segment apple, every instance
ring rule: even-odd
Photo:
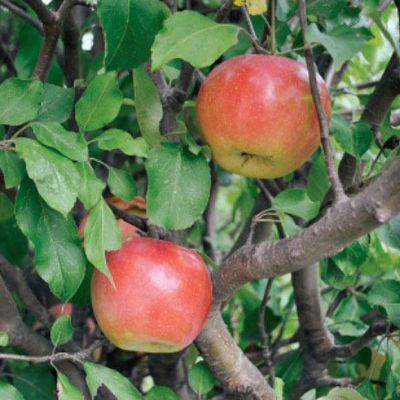
[[[203,82],[198,95],[197,113],[200,130],[205,140],[210,147],[217,163],[228,171],[245,176],[271,179],[283,176],[297,169],[310,157],[320,144],[320,131],[318,119],[312,97],[306,65],[284,57],[265,55],[242,55],[228,60],[216,67]],[[318,82],[323,107],[329,118],[331,110],[328,90],[322,78],[318,75]]]
[[[194,251],[171,242],[148,238],[139,237],[123,243],[121,249],[106,253],[107,264],[115,284],[114,288],[107,276],[97,270],[93,273],[91,289],[92,305],[96,319],[105,336],[116,346],[124,350],[157,353],[167,353],[176,352],[188,346],[198,335],[206,319],[212,300],[212,285],[209,273],[205,264],[199,255]]]
[[[68,315],[71,316],[72,314],[73,308],[73,304],[69,302],[69,303],[62,304],[64,303],[57,303],[52,306],[48,309],[49,313],[56,319],[62,316]]]
[[[121,219],[118,219],[117,221],[119,228],[121,232],[121,237],[122,241],[130,240],[131,239],[135,237],[140,237],[140,232],[138,228],[132,225]],[[88,218],[88,214],[82,220],[79,226],[78,230],[80,238],[83,239],[84,235],[84,231],[87,223]]]

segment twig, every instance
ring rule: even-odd
[[[33,363],[52,363],[60,361],[74,361],[79,362],[83,360],[88,359],[94,350],[102,346],[104,342],[99,340],[94,342],[91,346],[86,349],[82,350],[78,352],[74,353],[61,352],[43,356],[35,356],[23,355],[4,353],[0,353],[0,359],[7,360],[25,361]]]
[[[274,198],[272,194],[271,194],[269,190],[261,179],[257,178],[256,181],[266,199],[268,200],[271,205],[272,205]]]
[[[148,230],[147,229],[147,223],[145,219],[128,213],[109,203],[108,204],[109,206],[115,215],[123,220],[128,223],[135,226],[141,230],[144,231]]]
[[[260,44],[252,22],[248,11],[246,6],[242,5],[244,6],[241,6],[241,10],[245,20],[246,24],[248,28],[249,32],[253,38],[253,41],[259,44]]]
[[[203,246],[205,251],[214,261],[219,262],[220,254],[217,254],[216,250],[214,246],[216,234],[216,206],[218,195],[219,184],[218,183],[218,175],[217,170],[215,164],[211,161],[211,176],[212,180],[209,201],[206,210],[204,213],[205,233],[205,237],[203,239]]]
[[[269,279],[265,289],[263,298],[260,305],[258,313],[258,324],[260,337],[261,337],[263,357],[269,373],[269,383],[272,387],[274,386],[275,376],[270,348],[270,336],[266,334],[265,329],[265,314],[267,303],[270,297],[272,286],[274,278]]]
[[[271,37],[271,51],[273,55],[276,51],[276,35],[275,31],[276,13],[276,0],[271,0],[270,3],[270,9],[269,18],[271,29],[270,35]]]
[[[397,57],[399,62],[400,62],[400,52],[397,44],[391,34],[386,27],[382,22],[380,16],[382,14],[378,13],[380,14],[375,14],[371,15],[372,20],[374,21],[383,35],[389,42],[393,49]]]
[[[55,16],[53,12],[48,8],[46,6],[41,0],[24,0],[33,10],[38,16],[43,25],[49,25],[53,24],[55,20]]]
[[[378,336],[386,333],[387,334],[397,329],[396,327],[391,324],[386,319],[378,318],[372,324],[363,335],[356,339],[352,342],[348,344],[340,346],[334,346],[331,350],[328,355],[331,360],[338,357],[350,357],[356,354],[370,343],[370,341]]]
[[[245,29],[241,29],[241,33],[242,31],[251,41],[254,48],[257,53],[262,54],[269,54],[267,50],[266,50],[259,44],[258,39],[254,38],[254,36],[246,30]]]
[[[8,282],[12,283],[21,299],[33,317],[44,324],[47,328],[51,328],[53,320],[51,316],[44,306],[38,300],[29,286],[22,270],[15,267],[4,258],[0,256],[0,272],[6,280]]]
[[[12,3],[8,0],[0,0],[0,5],[1,5],[8,9],[14,14],[20,17],[26,21],[30,24],[37,30],[43,34],[43,30],[42,25],[38,20],[27,13],[21,8]]]
[[[336,202],[340,202],[346,199],[346,196],[335,165],[334,156],[329,137],[330,134],[329,123],[321,102],[321,98],[318,86],[317,78],[314,65],[312,49],[306,38],[307,22],[306,7],[305,0],[299,0],[299,13],[304,45],[304,50],[307,66],[313,100],[317,111],[321,134],[321,140],[327,166],[330,181]]]

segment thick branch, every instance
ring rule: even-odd
[[[64,46],[64,54],[62,66],[67,86],[69,87],[73,87],[75,81],[81,77],[80,43],[80,32],[71,9],[62,25],[61,36]]]
[[[228,258],[214,276],[215,284],[215,306],[217,307],[229,298],[235,290],[244,284],[252,280],[270,277],[296,271],[313,264],[339,251],[344,247],[363,235],[389,220],[400,212],[400,160],[396,160],[384,173],[369,186],[353,198],[346,200],[339,205],[331,207],[321,219],[300,233],[289,238],[273,242],[267,241],[254,245],[245,245]]]
[[[320,289],[319,268],[318,263],[298,271],[292,275],[292,280],[297,311],[299,319],[300,329],[300,340],[306,353],[312,355],[313,358],[318,359],[326,356],[326,353],[331,350],[333,344],[333,339],[326,328],[324,323],[324,319],[322,311],[320,295]]]
[[[236,398],[242,398],[248,400],[272,400],[277,398],[274,393],[258,369],[253,365],[236,344],[229,332],[218,311],[212,311],[201,333],[196,341],[206,361],[212,370],[215,377],[219,379],[229,391],[235,393]]]

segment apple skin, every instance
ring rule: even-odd
[[[140,237],[140,232],[138,228],[132,225],[121,219],[118,219],[117,221],[121,234],[121,239],[122,241],[126,241],[136,237]],[[79,231],[79,236],[82,240],[84,237],[84,231],[87,223],[88,217],[90,215],[86,215],[82,220],[79,226],[78,233]]]
[[[93,274],[91,287],[92,305],[96,319],[105,336],[116,346],[124,350],[157,353],[167,353],[176,352],[186,347],[198,336],[206,319],[212,300],[212,285],[210,276],[206,266],[201,258],[195,251],[170,242],[148,238],[139,237],[123,243],[122,249],[106,253],[107,262],[116,287],[114,288],[107,277],[96,269]]]
[[[67,315],[71,316],[72,314],[73,308],[73,304],[69,302],[65,304],[61,303],[57,303],[52,306],[48,309],[49,313],[56,319],[62,316],[66,316]]]
[[[245,176],[269,179],[284,176],[300,167],[312,154],[320,144],[320,131],[318,119],[311,93],[306,65],[284,57],[264,55],[244,55],[229,59],[215,68],[204,81],[199,92],[197,104],[197,116],[201,133],[212,150],[213,157],[219,165],[228,171]],[[329,118],[331,113],[329,93],[323,80],[318,74],[318,81],[323,107]]]

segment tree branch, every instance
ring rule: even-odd
[[[352,198],[346,200],[339,205],[331,207],[321,219],[300,233],[289,238],[273,242],[267,241],[254,245],[245,245],[231,255],[214,274],[215,286],[215,305],[217,306],[227,300],[238,287],[254,279],[261,279],[296,271],[313,264],[335,253],[361,236],[386,222],[400,212],[400,160],[396,160],[384,173],[364,190]],[[309,243],[313,243],[311,249]]]
[[[325,156],[329,178],[335,198],[335,202],[340,202],[346,199],[346,196],[336,168],[333,151],[330,141],[330,132],[328,119],[326,114],[322,105],[314,64],[312,49],[306,38],[307,22],[306,7],[305,0],[299,0],[298,2],[300,21],[304,45],[304,50],[309,76],[311,90],[318,117],[321,134],[321,141]]]
[[[236,395],[241,396],[247,400],[275,400],[276,396],[260,372],[248,359],[234,341],[222,319],[221,314],[215,310],[210,312],[205,325],[196,342],[199,347],[204,358],[212,370],[215,377],[219,379],[228,390]]]
[[[43,33],[42,24],[36,19],[27,13],[21,8],[12,3],[8,0],[0,0],[0,5],[1,5],[8,9],[14,14],[20,17],[26,21],[30,24],[37,30],[42,33]]]
[[[0,353],[0,359],[7,360],[25,361],[33,363],[54,363],[62,361],[73,361],[78,362],[89,358],[95,349],[99,348],[103,345],[102,341],[95,341],[91,346],[86,349],[80,351],[75,353],[60,352],[52,354],[41,356],[35,356],[12,354],[4,353]]]
[[[53,322],[53,319],[44,306],[39,301],[34,294],[28,284],[23,273],[23,271],[14,266],[1,256],[0,259],[0,272],[6,280],[12,284],[23,302],[26,306],[31,315],[44,324],[49,330]]]
[[[333,359],[339,357],[351,357],[355,355],[365,347],[375,338],[380,335],[386,334],[395,329],[395,328],[387,319],[379,318],[374,320],[372,324],[363,335],[358,338],[352,342],[348,344],[340,346],[335,346],[329,351],[328,356],[329,359]]]
[[[49,341],[25,325],[21,318],[15,303],[2,277],[0,275],[0,330],[6,332],[9,338],[9,345],[17,347],[26,353],[36,356],[45,356],[52,353],[53,347]],[[74,364],[69,361],[64,360],[62,361],[57,361],[55,365],[62,372],[69,377],[72,383],[81,388],[85,396],[85,400],[90,400],[90,395],[84,377],[81,372]]]
[[[314,264],[292,274],[292,281],[300,327],[300,341],[304,349],[305,354],[309,355],[318,360],[326,357],[326,353],[331,350],[334,343],[332,335],[328,331],[325,326],[320,297],[320,293],[319,264]],[[304,369],[306,375],[309,372]]]
[[[227,301],[234,291],[244,284],[252,280],[266,278],[300,270],[338,252],[348,244],[392,218],[400,212],[400,160],[396,160],[382,175],[356,196],[330,208],[321,219],[297,235],[277,241],[264,241],[258,244],[246,244],[231,255],[213,275],[214,302],[206,323],[198,339],[199,346],[213,372],[223,384],[239,393],[245,387],[255,393],[255,399],[272,399],[271,388],[266,386],[264,379],[255,366],[251,364],[234,342],[222,320],[219,310],[222,304]]]
[[[265,289],[263,298],[260,305],[258,315],[258,319],[259,333],[261,338],[262,344],[262,350],[263,356],[269,375],[269,382],[272,387],[274,386],[275,376],[275,372],[273,366],[270,345],[270,339],[265,331],[265,312],[268,300],[269,300],[273,282],[273,278],[269,279]]]

